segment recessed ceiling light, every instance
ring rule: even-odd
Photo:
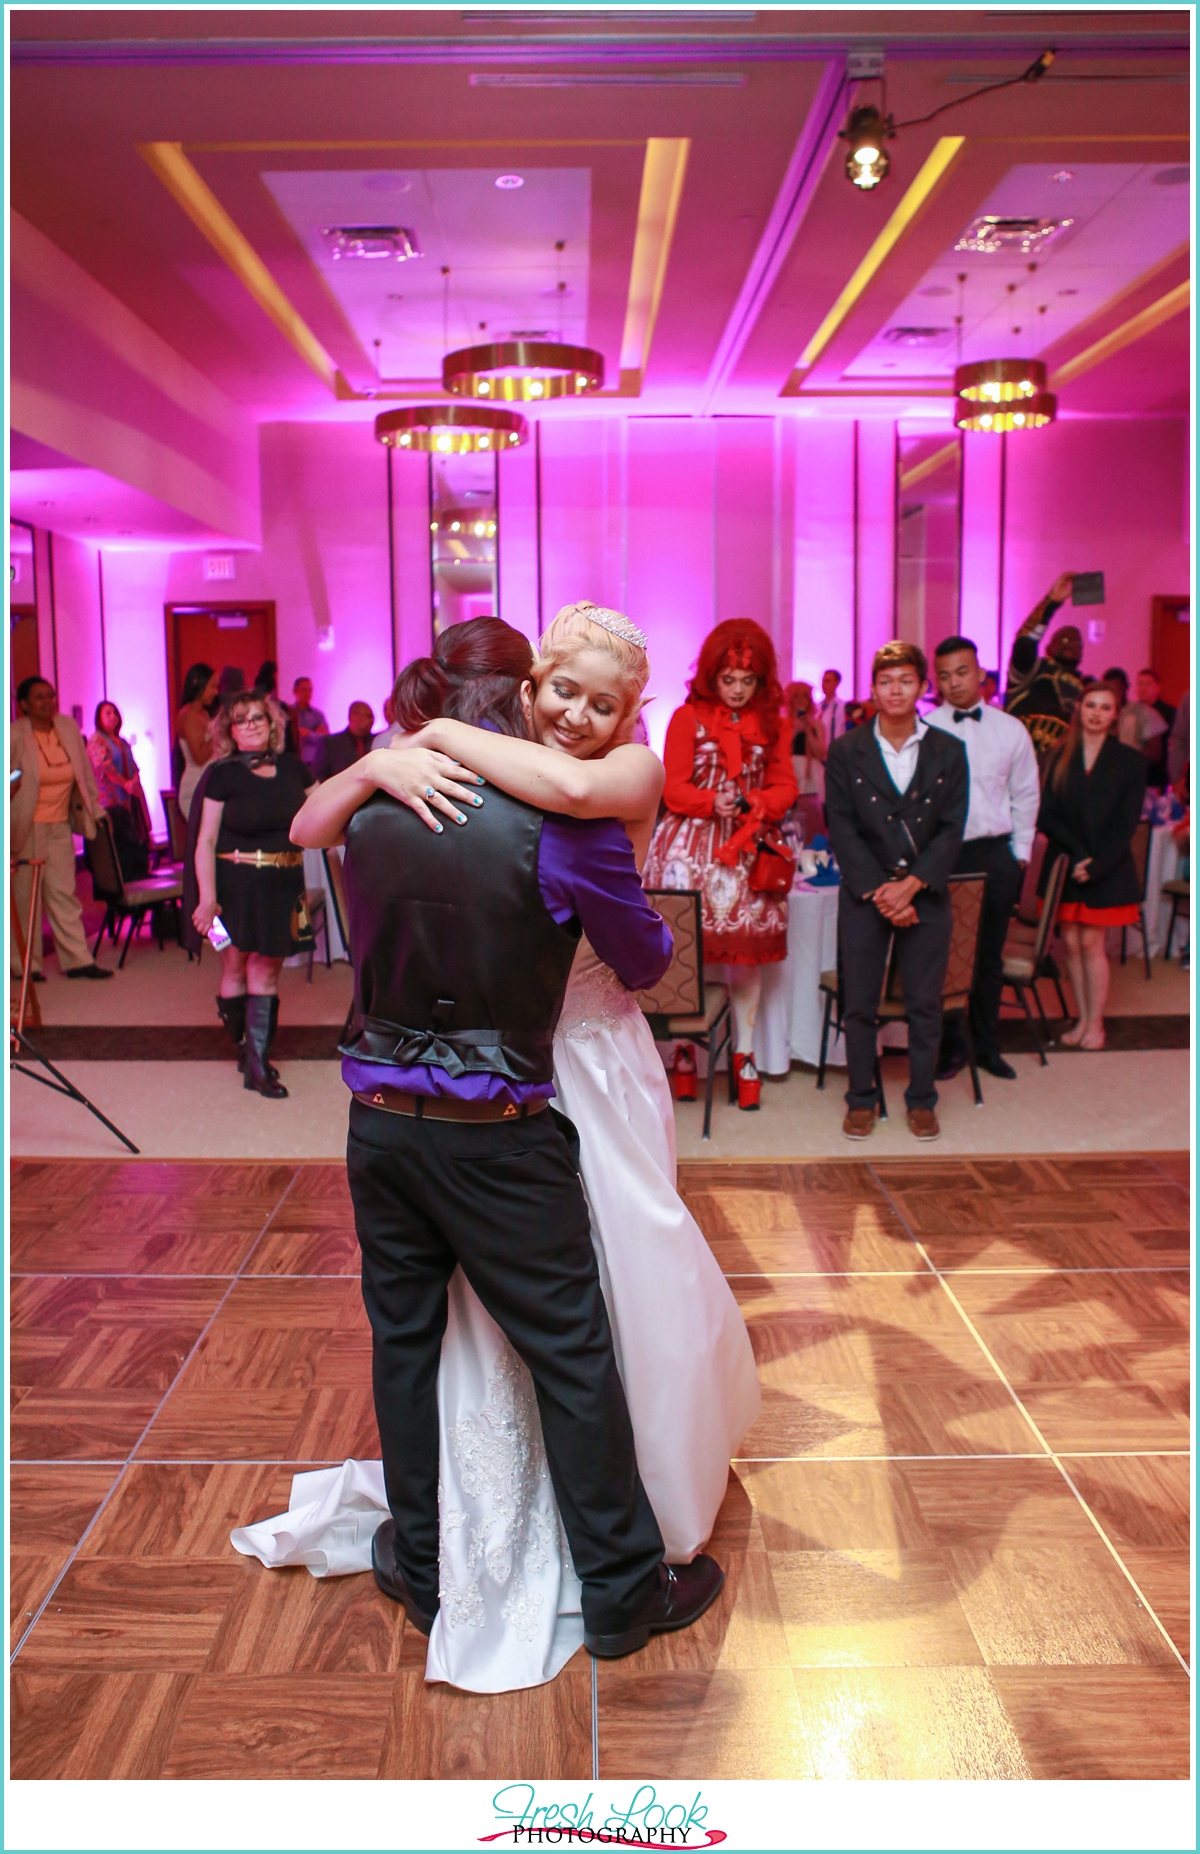
[[[494,183],[496,188],[502,190],[513,190],[521,188],[525,184],[523,177],[513,174],[505,174],[498,177]]]
[[[1050,176],[1055,182],[1064,183],[1072,181],[1075,177],[1073,170],[1063,169]]]
[[[422,256],[415,232],[409,228],[394,226],[345,226],[322,228],[321,234],[331,260],[403,261]]]

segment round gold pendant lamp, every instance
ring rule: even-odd
[[[597,392],[604,382],[604,358],[597,350],[554,342],[516,340],[475,346],[450,353],[443,360],[443,387],[457,397],[510,402],[533,402]]]
[[[1057,398],[1046,389],[1046,369],[1041,360],[999,359],[961,365],[955,370],[954,383],[956,397],[954,423],[961,430],[997,432],[1040,428],[1056,420]]]
[[[499,408],[452,405],[403,407],[380,415],[375,420],[374,432],[377,440],[397,450],[446,454],[477,452],[499,452],[522,445],[528,437],[528,424],[519,414]]]

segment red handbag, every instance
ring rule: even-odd
[[[790,892],[795,874],[796,857],[777,825],[766,824],[755,842],[756,853],[747,879],[749,889],[757,893],[780,894]]]

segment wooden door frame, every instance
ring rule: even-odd
[[[266,615],[267,648],[264,659],[276,659],[276,609],[274,600],[251,599],[227,601],[180,600],[165,603],[164,610],[168,687],[168,708],[172,744],[175,736],[174,721],[178,710],[182,673],[179,661],[176,615],[208,614],[215,616],[262,612]],[[213,665],[219,674],[221,665]]]

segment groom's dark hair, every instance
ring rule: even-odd
[[[495,617],[483,617],[447,627],[435,640],[433,654],[413,660],[399,675],[392,695],[397,723],[407,734],[441,716],[478,724],[489,722],[500,732],[521,738],[530,737],[520,699],[521,686],[532,675],[533,653],[529,641],[517,630]]]

